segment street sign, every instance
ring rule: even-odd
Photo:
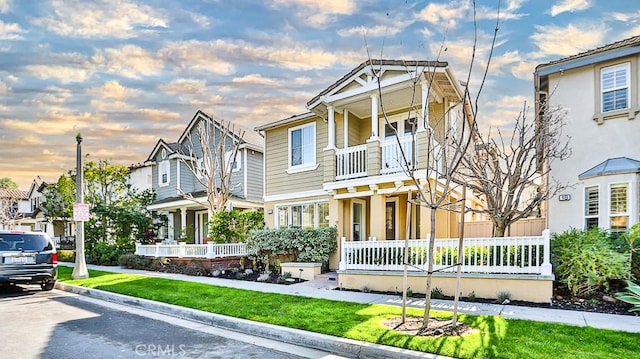
[[[85,222],[89,220],[89,204],[81,203],[74,203],[73,206],[73,220],[76,221],[80,221]]]

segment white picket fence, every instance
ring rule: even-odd
[[[158,243],[154,245],[148,245],[136,244],[136,255],[152,257],[200,258],[219,258],[226,257],[247,256],[247,251],[245,243],[216,244],[214,243],[200,244],[187,244],[183,243],[175,244],[166,244]]]
[[[542,236],[522,237],[476,238],[465,238],[463,242],[462,273],[500,274],[525,274],[552,275],[550,260],[550,230],[544,230]],[[396,240],[348,241],[343,237],[341,241],[341,251],[340,270],[399,271],[404,269],[405,240]],[[458,261],[458,239],[436,239],[434,245],[434,272],[455,272]],[[429,240],[409,240],[408,256],[409,264],[408,270],[414,272],[426,272],[428,267],[428,254]]]

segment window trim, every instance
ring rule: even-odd
[[[630,198],[631,182],[627,181],[620,181],[618,182],[612,182],[608,184],[608,196],[607,194],[608,204],[607,208],[608,210],[608,222],[607,224],[610,231],[611,229],[611,219],[614,217],[627,217],[627,230],[630,224],[631,216],[631,210],[630,206],[632,205]],[[626,212],[613,212],[611,207],[612,205],[612,188],[617,185],[623,185],[626,189]]]
[[[170,183],[170,164],[169,160],[163,160],[158,163],[158,186],[161,187],[165,187],[169,185]],[[165,182],[162,177],[163,173],[163,167],[164,167],[166,166],[167,181]]]
[[[243,157],[240,148],[236,153],[235,166],[231,168],[231,172],[237,172],[241,170],[242,168],[242,159]],[[234,152],[230,150],[225,152],[225,163],[228,164],[231,158],[231,153]]]
[[[600,185],[596,184],[596,185],[585,186],[583,192],[583,210],[584,226],[587,230],[587,220],[595,218],[598,220],[598,226],[601,224],[599,219],[601,206],[600,203],[601,198],[600,195]],[[587,211],[588,207],[587,206],[587,190],[595,188],[597,196],[596,214],[588,214]]]
[[[637,98],[638,74],[637,62],[633,58],[626,57],[596,65],[593,71],[594,81],[594,114],[592,119],[596,124],[601,125],[607,120],[621,118],[625,118],[631,120],[635,119],[637,113],[640,113],[640,106]],[[602,89],[602,78],[601,74],[604,69],[613,68],[617,66],[628,66],[628,90],[627,94],[628,98],[628,107],[624,109],[620,109],[603,112]]]
[[[614,112],[627,110],[631,108],[631,66],[630,62],[625,62],[617,64],[600,68],[600,75],[599,73],[600,81],[599,91],[600,103],[600,112],[604,114],[608,114]],[[605,92],[603,86],[603,77],[605,73],[609,73],[613,72],[614,74],[620,69],[625,69],[625,77],[626,87],[614,87],[606,91],[607,93],[623,89],[626,89],[626,100],[627,106],[623,108],[616,108],[609,110],[605,111],[604,106],[604,96]]]
[[[287,155],[287,159],[288,167],[287,172],[288,174],[307,171],[318,169],[319,165],[317,162],[317,157],[316,153],[317,149],[317,129],[316,122],[312,122],[289,128],[287,135],[288,146]],[[304,163],[299,165],[292,165],[292,132],[299,130],[304,131],[305,128],[313,128],[312,156],[312,160],[308,163]]]
[[[292,207],[299,206],[312,205],[314,209],[313,217],[314,219],[313,228],[315,229],[328,227],[329,225],[324,227],[320,227],[321,222],[320,219],[320,209],[319,205],[324,204],[328,204],[328,200],[313,200],[311,201],[305,201],[299,202],[285,203],[279,204],[274,206],[274,228],[282,228],[280,225],[280,214],[279,212],[281,208],[287,208],[287,219],[288,225],[283,228],[288,228],[292,226],[293,220],[293,212]],[[305,228],[303,225],[301,228]],[[328,213],[330,210],[328,208]]]

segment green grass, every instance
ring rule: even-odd
[[[443,355],[464,358],[630,358],[640,353],[640,335],[631,333],[521,320],[508,320],[498,316],[484,316],[460,315],[460,320],[479,329],[476,333],[462,337],[451,337],[430,339],[405,335],[387,328],[382,323],[383,319],[401,315],[401,308],[387,305],[370,305],[226,288],[205,284],[127,274],[122,274],[90,270],[90,278],[81,280],[71,280],[72,267],[59,266],[59,280],[66,283],[148,299],[225,315],[331,335]],[[451,313],[432,311],[434,316],[450,319]],[[423,311],[409,308],[408,315],[421,316]]]

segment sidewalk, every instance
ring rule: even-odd
[[[199,277],[176,274],[127,269],[119,267],[88,265],[89,269],[99,270],[112,272],[136,274],[164,278],[203,283],[219,286],[264,292],[285,294],[367,304],[382,304],[402,306],[401,296],[334,290],[338,284],[335,280],[329,280],[330,276],[324,275],[315,280],[291,285],[284,285],[224,279],[212,277]],[[508,319],[519,319],[557,323],[579,326],[587,326],[595,328],[640,333],[640,317],[567,310],[492,304],[463,302],[459,302],[458,312],[477,315],[498,315]],[[432,309],[447,311],[453,311],[453,301],[432,299],[431,304]],[[425,300],[408,299],[407,306],[417,308],[424,308]],[[73,263],[59,263],[66,266],[73,266]]]

